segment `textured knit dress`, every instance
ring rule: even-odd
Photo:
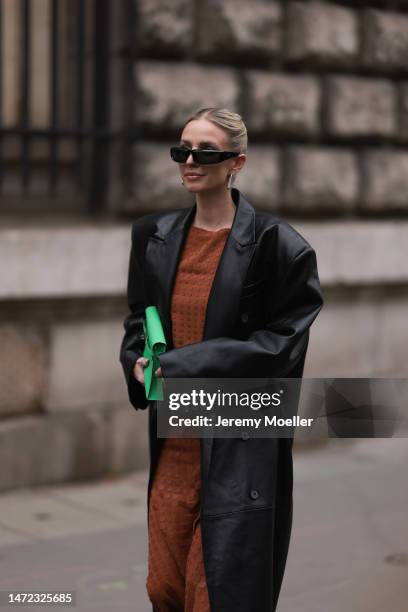
[[[149,510],[148,542],[149,548],[146,588],[155,612],[210,612],[210,608],[203,561],[200,519],[200,489],[201,483],[200,460],[200,438],[166,438],[161,451],[151,490]],[[211,231],[191,225],[189,229],[176,273],[171,305],[171,314],[174,348],[202,341],[207,303],[214,277],[230,228]]]

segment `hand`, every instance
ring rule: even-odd
[[[161,368],[160,366],[155,372],[156,377],[160,378],[161,376],[162,378],[162,373]]]
[[[142,384],[144,385],[144,368],[149,364],[149,360],[144,357],[139,357],[136,362],[134,367],[133,374],[136,379]]]

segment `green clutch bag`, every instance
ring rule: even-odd
[[[163,328],[158,311],[156,306],[150,306],[145,309],[145,318],[143,322],[145,341],[145,346],[143,356],[149,360],[148,366],[144,368],[144,382],[146,398],[149,400],[163,400],[163,383],[162,378],[157,378],[155,372],[160,366],[158,355],[166,351],[167,346]]]

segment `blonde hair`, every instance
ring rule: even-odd
[[[225,108],[220,108],[210,107],[208,108],[204,108],[198,111],[185,122],[182,129],[191,121],[202,118],[204,118],[216,125],[225,131],[229,137],[231,150],[241,153],[246,153],[248,144],[247,130],[242,118],[239,114],[231,111]]]

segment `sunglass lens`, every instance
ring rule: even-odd
[[[216,151],[207,151],[204,150],[197,152],[197,162],[201,164],[210,164],[217,163],[222,160],[221,159],[220,152]]]
[[[182,147],[171,147],[170,151],[171,157],[174,161],[180,163],[184,163],[187,159],[189,154],[189,150]]]

